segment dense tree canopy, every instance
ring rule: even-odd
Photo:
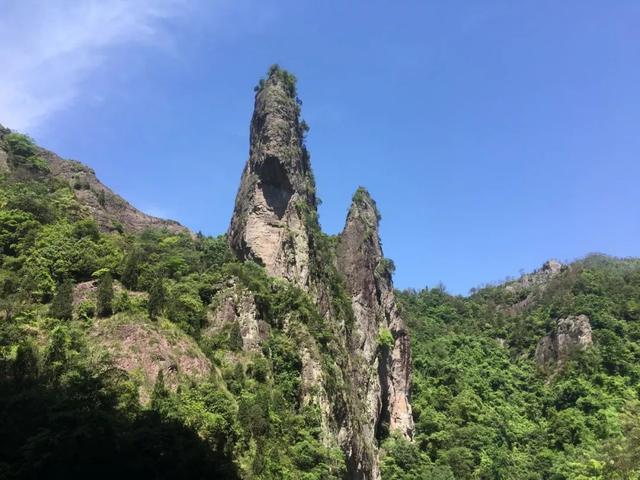
[[[275,329],[263,353],[242,352],[242,338],[237,326],[215,337],[200,335],[207,310],[214,296],[233,276],[255,295],[264,316],[277,326],[281,314],[296,307],[299,319],[313,318],[316,335],[322,335],[320,319],[310,300],[300,291],[269,279],[261,267],[234,263],[224,238],[148,229],[142,233],[102,232],[77,202],[68,185],[53,180],[11,176],[0,177],[0,349],[0,475],[4,478],[113,478],[119,476],[145,478],[219,478],[320,479],[341,478],[344,472],[343,453],[320,442],[320,412],[300,403],[301,363],[295,342],[290,335]],[[176,376],[173,370],[158,373],[148,402],[139,396],[144,380],[119,368],[106,350],[96,343],[96,322],[143,323],[145,318],[156,325],[170,320],[187,336],[195,338],[214,366],[208,379],[197,384],[185,380],[177,387],[168,383],[165,374]],[[18,137],[15,142],[16,155],[32,144],[28,138]]]
[[[640,326],[637,314],[637,303],[640,296],[640,263],[636,260],[618,260],[596,255],[575,263],[543,285],[519,286],[517,282],[483,288],[468,298],[448,295],[442,287],[400,293],[400,298],[411,327],[414,372],[413,405],[416,423],[415,444],[409,448],[394,440],[388,441],[383,464],[387,478],[526,479],[636,479],[640,473],[637,432],[640,421],[637,414],[640,379]],[[533,354],[539,340],[552,330],[555,319],[585,313],[592,323],[594,345],[583,352],[576,352],[569,362],[552,371],[543,371],[535,363]],[[439,469],[432,476],[423,477],[421,471]]]

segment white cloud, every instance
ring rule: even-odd
[[[166,44],[167,35],[166,26],[167,20],[187,13],[194,0],[13,0],[12,5],[3,5],[0,17],[0,122],[11,128],[26,131],[36,127],[53,113],[67,107],[76,99],[83,80],[102,66],[109,57],[113,47],[134,44]]]

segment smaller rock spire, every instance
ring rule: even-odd
[[[411,380],[409,340],[404,322],[397,309],[392,282],[393,262],[384,258],[379,235],[380,215],[375,202],[366,189],[360,187],[354,194],[344,229],[339,238],[337,249],[338,268],[345,278],[347,289],[351,297],[355,320],[350,342],[353,353],[361,355],[367,368],[360,372],[359,384],[368,386],[368,391],[364,393],[369,404],[370,420],[375,427],[375,435],[382,436],[384,425],[410,439],[413,432],[413,420],[409,401]]]
[[[365,188],[359,187],[354,194],[343,231],[337,249],[338,265],[346,280],[352,294],[358,294],[363,295],[372,301],[376,286],[375,277],[375,272],[379,262],[383,257],[378,231],[380,218],[381,218],[375,202]]]

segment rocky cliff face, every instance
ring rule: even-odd
[[[544,369],[548,369],[549,367],[560,366],[569,358],[572,353],[588,348],[592,343],[592,331],[589,319],[586,315],[578,315],[560,319],[556,323],[556,329],[541,339],[537,346],[535,353],[535,358],[538,365]]]
[[[304,212],[305,208],[315,209],[315,187],[307,151],[303,142],[305,128],[299,119],[300,107],[295,94],[295,80],[288,73],[278,69],[270,73],[257,92],[253,117],[251,123],[249,159],[243,173],[228,234],[231,248],[240,259],[253,260],[265,266],[269,274],[287,279],[301,286],[308,286],[309,276],[309,237]]]
[[[325,443],[338,445],[344,450],[350,479],[378,479],[377,440],[392,429],[410,438],[414,429],[409,400],[410,378],[410,353],[408,336],[394,301],[390,265],[383,257],[377,230],[378,218],[373,202],[366,192],[359,192],[350,211],[346,226],[336,249],[328,238],[320,232],[317,216],[315,186],[304,138],[306,124],[299,118],[300,104],[295,91],[295,78],[274,66],[257,88],[254,113],[251,124],[249,159],[244,169],[228,234],[230,247],[240,260],[251,260],[263,265],[271,276],[282,278],[303,289],[313,300],[331,338],[328,347],[298,334],[302,373],[302,404],[316,403],[322,413]],[[225,315],[247,324],[227,304]]]
[[[398,311],[395,301],[392,282],[393,265],[391,261],[384,258],[378,231],[380,216],[374,201],[365,189],[359,188],[354,195],[343,232],[340,236],[337,248],[338,268],[344,276],[351,300],[355,321],[350,343],[351,353],[362,357],[364,367],[358,373],[357,384],[364,386],[369,423],[375,425],[375,434],[379,436],[390,430],[411,439],[413,431],[413,421],[410,403],[410,387],[411,381],[409,340],[405,324]]]
[[[101,229],[105,231],[120,229],[126,231],[137,232],[150,228],[165,228],[173,232],[187,231],[187,228],[174,221],[162,219],[145,214],[133,206],[99,181],[92,169],[77,161],[63,159],[51,151],[32,145],[33,156],[41,159],[46,168],[41,171],[43,176],[68,183],[74,192],[76,198],[87,214],[95,219]],[[21,175],[25,174],[12,161],[12,154],[10,145],[7,139],[16,134],[9,129],[0,125],[0,172],[5,171],[12,175]]]

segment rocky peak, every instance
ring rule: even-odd
[[[274,65],[256,88],[254,111],[251,123],[249,159],[244,169],[229,232],[229,241],[232,249],[241,260],[253,260],[264,265],[270,274],[288,279],[302,286],[307,286],[309,274],[307,219],[306,211],[316,212],[315,186],[308,153],[304,143],[304,136],[307,129],[306,123],[300,120],[300,103],[296,94],[296,77]]]
[[[309,156],[303,140],[307,129],[306,123],[300,120],[300,109],[301,103],[297,96],[295,76],[275,66],[270,69],[267,77],[257,88],[254,111],[251,124],[250,167],[264,185],[296,193],[307,200],[309,204],[315,206],[315,186],[311,171]]]
[[[380,216],[374,200],[362,186],[354,195],[344,229],[339,238],[337,249],[337,266],[345,278],[347,289],[350,295],[355,321],[350,343],[352,354],[362,356],[364,366],[356,383],[367,385],[365,395],[371,422],[375,427],[373,434],[380,436],[387,429],[410,438],[413,432],[413,422],[410,403],[410,385],[411,381],[409,341],[405,324],[396,305],[392,283],[393,263],[384,258],[378,231]]]
[[[348,213],[346,222],[347,226],[359,223],[377,232],[381,218],[376,203],[373,199],[368,191],[363,187],[358,187],[352,198],[352,202]]]
[[[550,259],[544,263],[540,271],[549,274],[553,275],[561,272],[565,266],[559,261],[554,259]]]
[[[354,196],[345,227],[335,246],[321,233],[317,219],[315,186],[304,136],[308,128],[300,118],[300,102],[297,97],[294,76],[274,65],[256,88],[254,111],[251,122],[249,158],[244,168],[228,233],[230,247],[240,260],[251,260],[263,265],[269,275],[285,279],[304,290],[314,302],[332,338],[333,373],[320,362],[322,347],[314,342],[301,342],[301,347],[303,404],[315,403],[321,408],[324,441],[340,445],[345,453],[350,478],[376,480],[380,478],[376,450],[377,443],[390,429],[410,438],[414,428],[409,400],[410,382],[410,349],[406,328],[396,306],[391,276],[393,263],[384,258],[378,233],[380,217],[374,201],[365,189],[359,187]],[[239,322],[245,347],[251,328],[243,328],[242,312],[250,310],[233,307],[223,314]],[[343,389],[326,388],[324,377],[334,377],[337,370],[344,380]],[[217,315],[211,324],[222,324]]]
[[[512,291],[524,288],[529,288],[535,286],[544,286],[554,277],[569,267],[554,259],[550,259],[543,264],[540,268],[531,273],[524,274],[517,280],[509,284],[506,288]]]
[[[541,339],[537,346],[535,353],[535,358],[538,365],[543,368],[547,368],[554,365],[561,366],[569,358],[572,353],[588,348],[592,343],[592,330],[589,319],[586,315],[580,315],[576,316],[569,316],[556,321],[555,330]]]
[[[363,296],[370,303],[377,301],[377,291],[376,270],[379,274],[382,269],[378,266],[383,259],[381,244],[378,232],[380,217],[376,204],[366,189],[359,187],[353,196],[344,229],[340,236],[337,250],[338,266],[347,281],[347,285],[352,294]]]

